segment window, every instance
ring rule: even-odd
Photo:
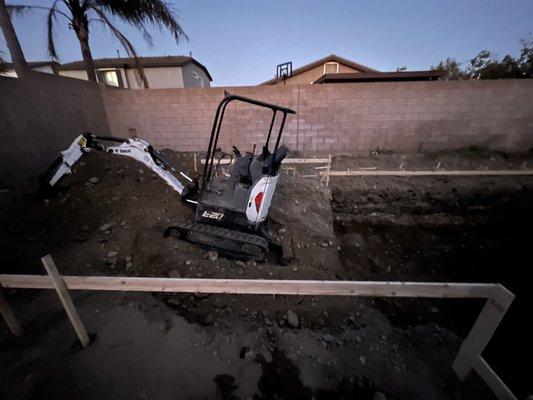
[[[117,71],[107,71],[104,73],[105,79],[105,83],[110,86],[113,86],[118,87],[119,85],[118,80]]]
[[[199,75],[196,71],[192,71],[192,73],[191,73],[193,78],[199,81],[198,87],[204,87],[204,83],[203,78],[199,76]]]
[[[324,69],[323,74],[335,74],[339,73],[339,63],[335,62],[328,62],[324,64]]]
[[[124,87],[120,70],[115,69],[113,70],[101,70],[97,71],[98,79],[99,83],[104,83],[108,86],[119,87],[123,88]]]

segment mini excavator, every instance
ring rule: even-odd
[[[144,165],[156,174],[185,201],[196,208],[194,221],[189,221],[170,226],[165,231],[165,236],[173,236],[215,250],[223,255],[243,260],[263,261],[268,252],[269,244],[264,228],[269,209],[276,187],[283,159],[287,156],[289,149],[279,143],[288,114],[296,114],[292,109],[236,95],[230,95],[226,93],[216,110],[202,175],[194,178],[179,170],[159,151],[142,139],[96,136],[90,133],[84,133],[77,137],[69,147],[63,151],[40,179],[48,187],[56,185],[64,176],[72,173],[72,168],[84,154],[94,151],[133,158]],[[234,101],[243,102],[271,110],[272,114],[268,134],[260,152],[256,153],[256,145],[244,154],[234,145],[232,154],[224,152],[217,147],[223,119],[227,106]],[[233,165],[228,179],[217,178],[221,162]],[[277,115],[281,115],[281,120],[276,137],[271,139]]]

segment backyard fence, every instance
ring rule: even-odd
[[[215,110],[225,91],[293,108],[298,113],[288,118],[282,141],[292,150],[308,154],[366,153],[378,149],[399,152],[419,152],[447,150],[475,146],[511,152],[523,152],[533,147],[533,80],[397,82],[206,88],[130,90],[109,89],[90,82],[35,72],[22,79],[0,77],[0,184],[16,182],[40,174],[47,165],[82,132],[89,131],[96,134],[144,138],[157,148],[197,152],[206,150]],[[261,145],[271,121],[271,113],[245,104],[229,105],[223,124],[219,146],[229,151],[234,144],[244,150],[251,150],[254,144]]]
[[[216,106],[224,98],[224,91],[292,108],[298,114],[289,116],[282,141],[291,149],[309,154],[365,153],[378,149],[400,152],[436,151],[476,146],[505,151],[525,151],[533,145],[533,80],[502,80],[498,81],[454,81],[362,83],[215,88],[162,89],[146,90],[101,90],[111,132],[118,136],[136,135],[149,141],[156,146],[181,151],[206,151]],[[235,104],[227,108],[219,144],[229,150],[232,144],[250,151],[254,143],[261,146],[261,138],[266,137],[272,113],[249,105]]]

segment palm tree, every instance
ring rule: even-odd
[[[28,9],[38,9],[47,11],[47,25],[48,51],[52,59],[58,59],[54,38],[54,25],[60,16],[66,18],[78,38],[87,75],[90,81],[96,82],[95,66],[89,44],[89,24],[96,22],[101,23],[109,29],[122,45],[129,57],[135,58],[135,65],[146,89],[150,86],[145,75],[135,49],[131,42],[116,28],[110,19],[110,15],[116,17],[137,27],[142,33],[147,42],[152,46],[152,37],[146,29],[147,24],[155,25],[161,29],[166,28],[172,33],[177,43],[183,38],[188,39],[181,25],[177,22],[177,18],[173,9],[165,0],[54,0],[51,7],[15,4],[7,5],[8,9],[18,12],[23,12]]]
[[[12,24],[9,13],[4,0],[0,0],[0,27],[2,31],[8,47],[14,67],[18,77],[22,77],[27,67],[27,64],[15,31]],[[0,61],[0,66],[2,69],[6,69],[5,64]]]
[[[0,73],[2,72],[6,72],[8,69],[8,67],[6,63],[3,59],[0,51]]]

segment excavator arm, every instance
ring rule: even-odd
[[[178,193],[182,198],[186,200],[193,195],[197,188],[197,182],[182,172],[178,173],[188,181],[184,184],[173,175],[179,171],[157,150],[152,147],[149,143],[141,139],[133,138],[124,139],[113,137],[96,136],[89,133],[84,133],[78,136],[66,150],[62,151],[60,155],[49,168],[44,176],[45,183],[51,187],[58,183],[64,176],[72,173],[72,167],[87,153],[91,151],[95,151],[124,156],[132,158],[143,164],[165,181],[165,183]],[[105,147],[103,142],[113,142],[117,144]]]

